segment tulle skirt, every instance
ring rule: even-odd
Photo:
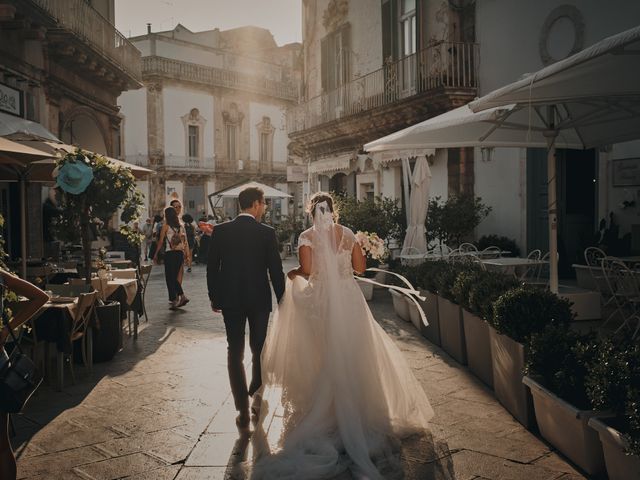
[[[392,451],[397,438],[425,430],[433,411],[422,388],[412,373],[399,349],[374,319],[356,281],[351,277],[341,278],[338,284],[297,277],[292,281],[288,279],[286,292],[270,326],[262,357],[263,381],[265,385],[264,397],[271,399],[270,410],[279,409],[283,412],[285,425],[278,452],[259,459],[254,467],[252,479],[313,479],[330,478],[349,468],[356,475],[371,479],[381,479],[380,467],[394,461]]]

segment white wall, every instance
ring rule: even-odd
[[[395,165],[388,167],[379,169],[380,177],[380,196],[395,199],[399,199],[401,190],[402,173],[400,165]]]
[[[382,67],[382,46],[381,7],[380,2],[373,2],[369,0],[357,0],[349,2],[349,9],[348,20],[351,26],[351,45],[352,49],[351,64],[351,72],[353,78],[365,75]]]
[[[194,90],[190,90],[180,86],[172,86],[163,88],[164,139],[164,150],[166,156],[172,155],[183,157],[187,154],[185,128],[181,117],[188,114],[194,108],[199,108],[200,116],[207,120],[203,130],[200,134],[204,134],[203,158],[212,158],[214,150],[214,116],[213,109],[214,101],[211,95]]]
[[[286,129],[286,109],[280,106],[251,102],[249,106],[250,152],[250,159],[255,161],[259,160],[259,137],[256,125],[262,122],[262,118],[266,116],[270,118],[271,125],[275,128],[273,142],[273,162],[285,165],[287,161],[288,152],[287,148],[288,140]]]
[[[640,224],[640,186],[631,186],[617,187],[613,186],[613,160],[640,157],[640,141],[634,141],[614,145],[610,152],[600,152],[599,156],[600,160],[599,180],[598,184],[599,196],[598,221],[602,218],[608,219],[609,212],[613,212],[616,221],[620,227],[619,235],[622,236],[631,231],[631,225]],[[621,205],[624,200],[635,201],[635,205],[625,208]]]
[[[560,5],[574,5],[582,13],[585,25],[584,34],[584,48],[606,37],[640,24],[640,2],[625,0],[543,0],[483,0],[476,2],[476,39],[480,46],[480,87],[482,95],[519,78],[525,73],[535,71],[543,67],[539,52],[539,44],[540,32],[549,13]],[[565,42],[566,37],[559,26],[560,35],[551,37],[559,43]],[[550,45],[550,51],[557,50],[559,46]]]
[[[150,202],[149,195],[149,182],[145,180],[137,180],[136,183],[137,188],[144,196],[144,208],[140,216],[140,225],[142,225],[146,219],[151,215],[149,207]]]
[[[212,194],[212,193],[216,192],[216,182],[214,181],[207,181],[206,184],[205,201],[207,214],[213,214],[213,210],[211,208],[211,203],[210,203],[208,195]]]
[[[123,92],[118,99],[118,103],[121,107],[120,111],[125,118],[124,123],[124,152],[125,157],[148,154],[147,112],[147,97],[145,88]]]
[[[495,149],[491,155],[491,159],[487,161],[482,159],[480,149],[476,149],[474,155],[475,195],[482,198],[483,203],[492,207],[491,213],[477,228],[476,237],[479,238],[484,235],[495,234],[502,235],[515,239],[518,245],[524,247],[526,238],[526,220],[525,199],[526,149]]]
[[[447,166],[448,158],[448,153],[446,149],[437,149],[436,154],[430,167],[432,177],[430,189],[430,198],[440,197],[440,201],[445,202],[448,198],[448,170]]]
[[[157,37],[156,42],[156,55],[163,57],[171,58],[182,61],[219,68],[223,68],[223,63],[224,55],[214,51],[176,43],[170,40],[165,40]]]

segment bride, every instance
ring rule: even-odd
[[[374,319],[353,275],[354,270],[361,275],[365,269],[365,258],[352,230],[336,223],[332,196],[321,191],[313,196],[308,207],[314,226],[302,233],[299,240],[300,267],[290,272],[286,291],[269,331],[262,357],[263,380],[265,384],[264,399],[276,393],[284,412],[284,427],[279,453],[260,458],[254,467],[252,479],[317,479],[330,478],[348,469],[358,478],[383,479],[379,467],[393,460],[391,449],[395,439],[425,429],[433,411],[421,387],[411,372],[400,351]]]

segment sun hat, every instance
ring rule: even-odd
[[[58,169],[56,180],[56,186],[60,187],[65,192],[76,195],[84,192],[88,186],[92,181],[94,177],[92,168],[83,162],[68,162]]]

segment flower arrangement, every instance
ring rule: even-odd
[[[367,266],[368,268],[379,265],[379,263],[384,262],[388,256],[388,251],[383,240],[375,233],[364,232],[362,231],[355,232],[356,240],[360,245],[367,260]]]
[[[122,222],[128,223],[139,217],[143,204],[142,194],[136,189],[135,179],[130,168],[113,162],[101,155],[79,149],[58,160],[54,175],[58,187],[62,192],[61,205],[62,214],[56,225],[57,234],[60,240],[74,242],[82,240],[85,259],[87,281],[90,281],[91,243],[95,233],[102,236],[105,232],[105,227],[113,215],[120,210]]]

